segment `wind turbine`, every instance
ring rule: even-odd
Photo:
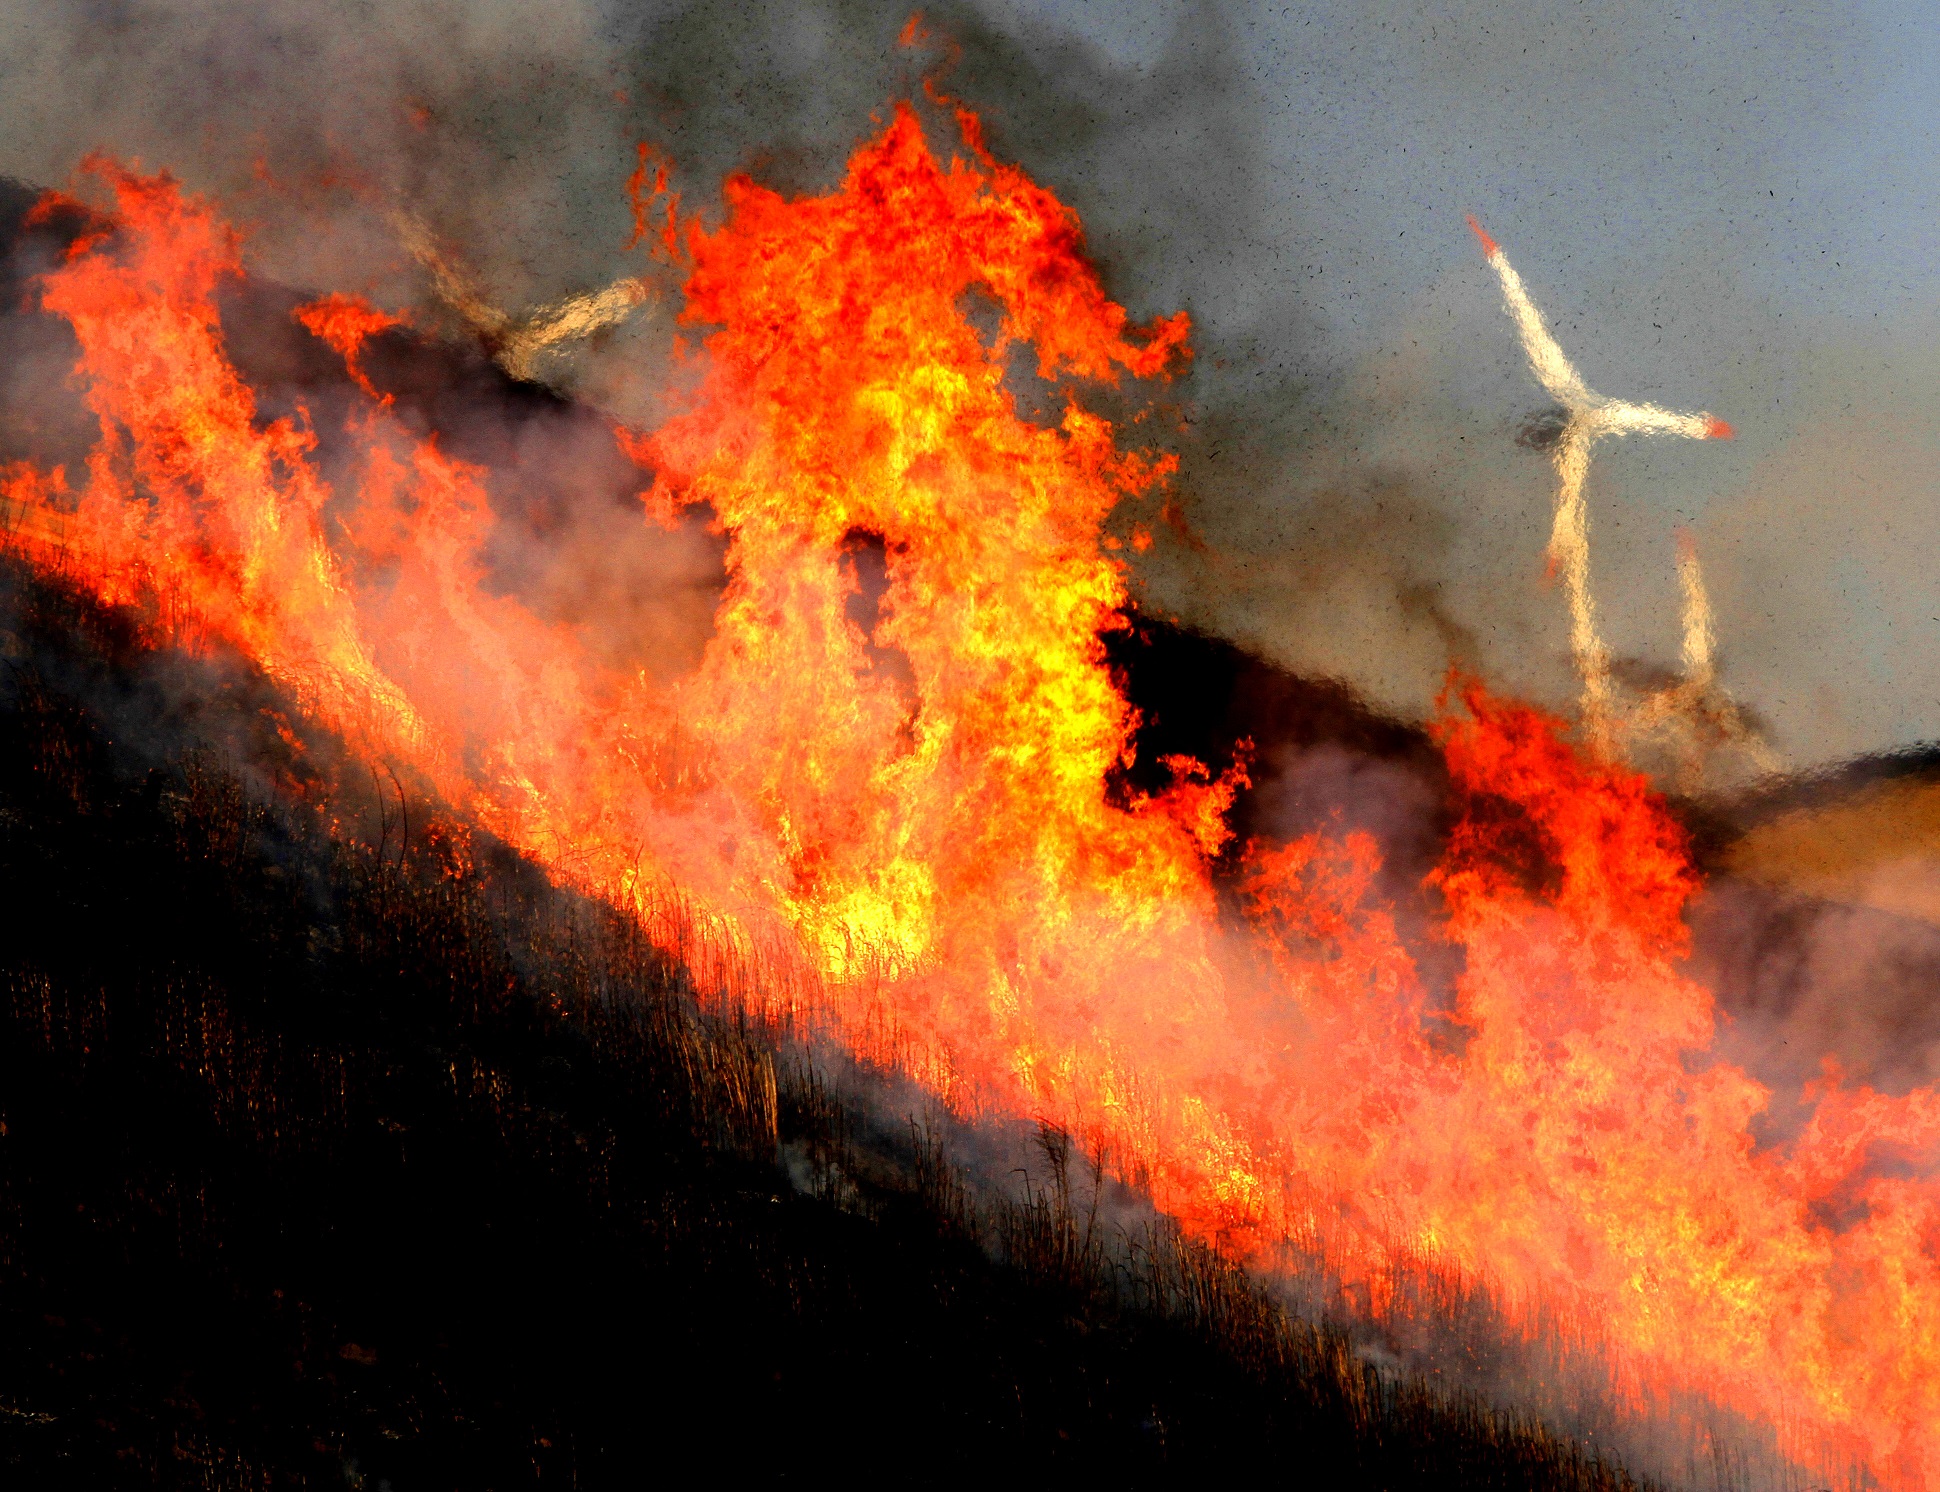
[[[1609,657],[1598,630],[1594,598],[1590,590],[1588,528],[1584,491],[1592,452],[1603,438],[1624,435],[1672,435],[1694,439],[1730,439],[1733,433],[1728,423],[1706,412],[1680,413],[1655,405],[1612,399],[1592,391],[1563,352],[1501,248],[1472,215],[1467,219],[1501,285],[1505,307],[1514,321],[1534,375],[1560,407],[1561,423],[1543,432],[1559,481],[1548,560],[1563,579],[1570,611],[1572,655],[1583,686],[1582,714],[1592,748],[1605,755],[1612,754],[1617,726]]]
[[[1648,694],[1625,723],[1628,731],[1639,738],[1658,731],[1670,735],[1679,755],[1681,784],[1689,792],[1699,788],[1708,753],[1725,746],[1737,746],[1761,773],[1779,770],[1781,762],[1763,739],[1755,722],[1716,678],[1714,655],[1715,637],[1711,608],[1694,539],[1687,529],[1678,533],[1678,569],[1683,598],[1683,673],[1679,682]]]
[[[539,365],[543,354],[571,352],[571,344],[626,320],[657,293],[644,277],[621,277],[604,288],[567,297],[513,317],[489,302],[468,268],[440,248],[427,225],[414,215],[398,209],[390,216],[407,249],[429,272],[436,295],[465,321],[508,375],[524,381],[540,381]]]

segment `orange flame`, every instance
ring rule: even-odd
[[[898,1061],[957,1106],[991,1105],[1071,1126],[1190,1227],[1268,1265],[1281,1238],[1326,1213],[1335,1267],[1366,1284],[1402,1249],[1492,1276],[1512,1299],[1582,1298],[1650,1382],[1697,1388],[1792,1427],[1800,1446],[1854,1455],[1899,1487],[1940,1489],[1940,1093],[1892,1098],[1825,1078],[1799,1141],[1761,1147],[1750,1130],[1765,1090],[1711,1053],[1713,999],[1679,971],[1694,875],[1680,830],[1638,775],[1577,754],[1554,721],[1465,684],[1440,725],[1458,816],[1434,885],[1467,965],[1456,990],[1459,1045],[1433,1039],[1415,959],[1373,891],[1380,856],[1364,835],[1249,847],[1239,888],[1244,927],[1222,923],[1210,872],[1241,777],[1175,759],[1170,791],[1123,806],[1106,791],[1133,724],[1097,641],[1126,597],[1102,530],[1111,508],[1163,485],[1171,458],[1125,450],[1074,383],[1162,376],[1186,355],[1183,315],[1135,329],[1085,260],[1076,216],[1019,170],[991,161],[966,113],[970,157],[941,164],[904,108],[828,195],[789,200],[737,177],[723,223],[660,237],[689,264],[686,319],[706,334],[697,385],[677,418],[625,444],[657,468],[653,511],[705,501],[730,537],[730,582],[700,669],[670,687],[613,671],[578,636],[483,583],[493,519],[479,473],[408,432],[378,398],[355,419],[362,467],[336,492],[316,475],[306,429],[261,418],[225,353],[213,291],[241,268],[236,237],[171,180],[90,163],[115,200],[114,223],[44,278],[42,304],[74,325],[82,384],[103,432],[77,496],[61,472],[15,468],[4,479],[17,551],[149,616],[158,636],[237,647],[370,756],[399,764],[566,880],[637,910],[715,993],[752,999],[780,987],[868,1058]],[[1013,348],[1067,389],[1055,426],[1025,419],[1005,379]],[[871,635],[850,618],[855,535],[882,542],[888,582]],[[353,360],[371,323],[330,300],[308,325]],[[982,335],[964,304],[981,296],[996,312]],[[635,203],[666,186],[641,163]]]
[[[339,293],[333,293],[314,302],[298,307],[292,314],[299,323],[345,359],[347,370],[355,383],[365,394],[386,404],[391,402],[391,395],[380,395],[370,382],[361,365],[362,348],[369,338],[386,330],[404,325],[404,319],[378,310],[360,297]]]

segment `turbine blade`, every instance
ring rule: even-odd
[[[1612,400],[1603,403],[1598,409],[1598,423],[1604,431],[1611,434],[1674,435],[1692,439],[1730,439],[1734,433],[1728,424],[1707,412],[1687,413],[1669,410],[1654,404]]]
[[[1507,257],[1477,224],[1475,230],[1484,243],[1488,261],[1496,272],[1501,285],[1505,308],[1516,324],[1522,345],[1537,379],[1554,400],[1578,411],[1597,404],[1597,396],[1591,391],[1560,348]]]

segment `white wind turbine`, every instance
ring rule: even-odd
[[[1733,432],[1728,424],[1710,413],[1678,413],[1653,404],[1610,399],[1591,390],[1558,345],[1511,263],[1472,215],[1467,219],[1500,281],[1506,310],[1515,321],[1524,351],[1539,382],[1561,408],[1564,416],[1550,452],[1559,480],[1548,558],[1563,577],[1570,611],[1572,654],[1583,685],[1583,715],[1592,746],[1605,755],[1612,753],[1617,724],[1608,652],[1599,634],[1589,580],[1588,524],[1583,492],[1593,449],[1603,437],[1625,435],[1672,435],[1694,439],[1730,439]],[[1709,642],[1703,650],[1708,673]]]

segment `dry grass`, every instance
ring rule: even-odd
[[[232,664],[142,652],[113,617],[17,582],[0,716],[0,1467],[17,1486],[633,1486],[704,1454],[734,1481],[820,1472],[930,1483],[998,1473],[1150,1481],[1241,1470],[1297,1487],[1618,1489],[1631,1479],[1533,1420],[1407,1371],[1380,1371],[1348,1330],[1298,1320],[1269,1288],[1153,1215],[1054,1130],[991,1137],[925,1110],[918,1092],[844,1061],[788,1020],[789,999],[743,1009],[697,998],[694,981],[624,916],[552,888],[534,868],[345,760]],[[1021,1183],[976,1160],[978,1145],[1024,1147]]]

